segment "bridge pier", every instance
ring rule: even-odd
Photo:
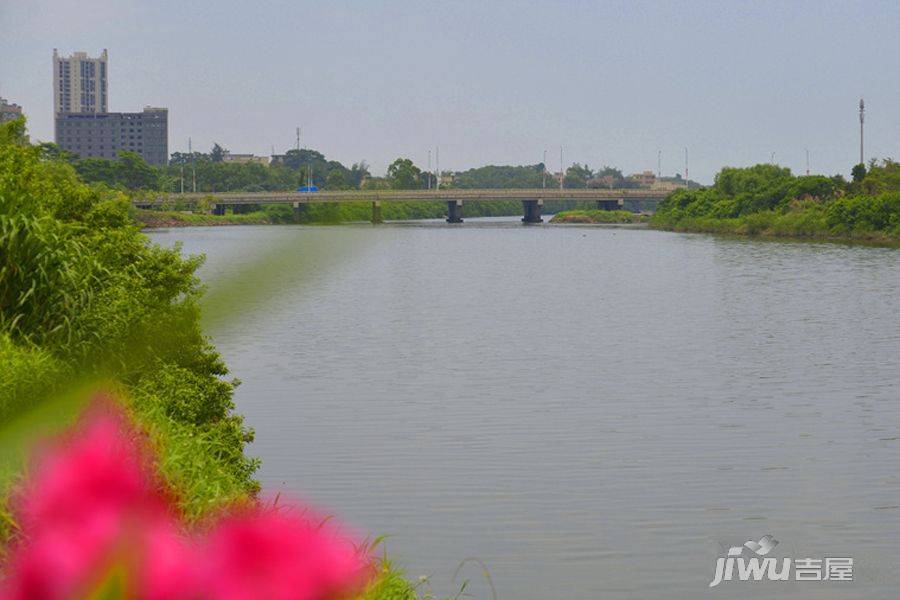
[[[226,206],[223,204],[212,204],[211,211],[213,215],[221,216],[225,215]]]
[[[381,208],[381,201],[372,201],[372,218],[371,220],[372,224],[378,224],[383,223],[382,213]]]
[[[540,223],[544,221],[541,216],[541,212],[543,204],[543,199],[539,199],[535,200],[522,200],[524,215],[521,222],[528,224],[531,223]]]
[[[449,200],[447,202],[448,210],[446,222],[449,223],[463,223],[462,212],[462,208],[463,204],[462,200]]]
[[[611,211],[622,210],[624,206],[624,199],[610,199],[606,200],[597,200],[597,210]]]

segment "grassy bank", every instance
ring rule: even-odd
[[[144,228],[180,227],[197,226],[216,226],[262,224],[270,224],[274,221],[263,211],[241,214],[214,215],[209,213],[204,213],[185,211],[152,210],[134,209],[132,213],[135,220]]]
[[[861,241],[892,244],[900,244],[900,232],[895,228],[889,229],[866,223],[855,223],[851,221],[829,223],[826,207],[817,202],[803,202],[785,211],[771,210],[729,218],[720,218],[708,216],[688,216],[674,217],[664,214],[652,217],[651,226],[655,228],[675,231],[753,236],[779,238],[789,238],[840,241]]]
[[[609,211],[593,209],[591,210],[570,210],[557,213],[550,221],[551,223],[588,224],[642,223],[648,222],[649,218],[647,215],[620,210],[616,211]]]
[[[725,168],[717,175],[714,185],[705,189],[676,191],[660,204],[651,221],[651,226],[661,229],[756,236],[893,243],[900,242],[900,165],[889,160],[866,169],[860,164],[854,170],[855,181],[847,182],[841,177],[810,176],[796,177],[787,169],[772,165],[759,165],[745,169]]]

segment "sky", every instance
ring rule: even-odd
[[[169,151],[187,151],[189,136],[195,149],[208,150],[215,141],[233,152],[266,155],[295,147],[297,125],[302,128],[301,143],[347,165],[365,159],[379,175],[395,157],[409,157],[422,167],[439,152],[441,169],[460,170],[487,164],[536,164],[547,154],[548,169],[558,169],[561,146],[565,164],[612,165],[628,173],[656,169],[660,151],[663,175],[684,171],[686,147],[690,177],[708,184],[720,168],[774,161],[804,173],[808,149],[812,173],[847,174],[859,155],[858,100],[866,99],[866,157],[900,157],[900,80],[895,69],[900,50],[900,2],[704,1],[681,2],[401,1],[159,0],[0,0],[0,95],[23,106],[33,138],[52,141],[52,52],[109,52],[109,99],[111,111],[138,111],[147,105],[169,108]]]

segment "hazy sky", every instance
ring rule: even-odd
[[[900,135],[900,2],[539,2],[487,0],[467,2],[160,0],[0,0],[0,95],[24,106],[34,138],[52,140],[52,51],[110,51],[110,110],[133,111],[148,105],[169,107],[169,151],[186,150],[189,135],[197,149],[207,150],[215,140],[234,152],[279,153],[293,146],[297,124],[303,127],[302,143],[346,164],[366,159],[379,174],[393,158],[405,155],[425,167],[428,149],[440,146],[441,167],[455,170],[486,164],[534,164],[548,151],[548,166],[557,169],[561,144],[565,160],[618,166],[627,172],[656,168],[659,149],[664,175],[684,170],[684,147],[689,147],[691,177],[708,183],[722,165],[747,165],[772,159],[802,173],[809,148],[813,172],[846,173],[858,157],[857,101],[863,94],[868,105],[866,157],[899,156]]]

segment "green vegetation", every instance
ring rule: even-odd
[[[148,243],[129,217],[126,197],[101,187],[87,187],[69,164],[51,158],[25,141],[23,120],[4,124],[0,142],[0,363],[4,374],[0,388],[0,423],[8,424],[25,416],[69,387],[73,378],[107,381],[104,387],[119,390],[160,451],[163,469],[177,493],[184,514],[197,518],[212,508],[254,496],[258,486],[252,477],[257,462],[244,456],[243,447],[253,436],[232,409],[233,382],[222,379],[228,370],[200,330],[198,301],[201,285],[194,273],[201,261]]]
[[[726,168],[719,172],[712,187],[699,190],[678,190],[660,204],[651,221],[652,226],[672,230],[775,236],[895,241],[900,237],[900,163],[886,160],[878,164],[873,162],[868,169],[855,169],[853,182],[848,183],[841,177],[810,176],[796,177],[788,169],[772,165],[758,165],[748,168]]]
[[[23,468],[26,450],[38,434],[69,423],[98,389],[108,392],[109,401],[120,401],[145,431],[159,458],[159,467],[187,522],[196,522],[228,506],[253,501],[260,487],[253,477],[258,461],[245,457],[244,447],[253,437],[234,410],[232,397],[237,381],[225,379],[228,370],[201,330],[199,301],[202,287],[196,274],[201,258],[183,258],[178,250],[151,244],[133,221],[128,197],[103,185],[86,186],[68,160],[27,142],[23,119],[0,125],[0,394],[0,542],[8,542],[18,529],[5,500]],[[415,598],[412,586],[385,562],[381,578],[365,598]]]
[[[621,223],[640,223],[647,222],[650,218],[646,215],[623,210],[611,211],[595,209],[591,210],[571,210],[558,213],[551,219],[551,223],[580,223],[584,224]]]

